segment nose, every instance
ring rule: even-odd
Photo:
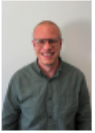
[[[52,47],[52,46],[47,39],[44,44],[44,49],[51,49]]]

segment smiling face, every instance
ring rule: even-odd
[[[56,43],[55,41],[55,46],[57,47],[52,46],[52,43],[48,42],[50,41],[45,40],[43,47],[37,46],[39,44],[35,44],[38,42],[32,41],[34,49],[38,59],[38,62],[40,65],[41,66],[45,65],[44,66],[56,65],[58,63],[58,59],[62,45],[62,40],[60,39],[58,39],[60,35],[59,29],[54,25],[52,24],[41,24],[39,25],[34,29],[33,36],[34,39],[57,39]]]

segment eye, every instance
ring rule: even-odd
[[[42,39],[40,40],[39,41],[40,44],[44,44],[45,42],[46,41]]]
[[[49,39],[49,42],[50,44],[55,43],[58,41],[54,39]]]

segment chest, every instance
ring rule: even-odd
[[[57,82],[50,81],[46,81],[44,82],[40,82],[36,84],[36,83],[32,86],[31,84],[29,87],[23,88],[27,91],[23,91],[23,94],[21,98],[21,109],[23,113],[29,115],[29,114],[33,114],[33,117],[40,116],[42,114],[53,114],[55,118],[58,114],[63,114],[67,115],[72,112],[76,111],[78,106],[78,95],[77,86],[74,85],[76,84],[70,84],[70,82],[66,81],[68,82],[62,81],[64,82],[55,81]]]

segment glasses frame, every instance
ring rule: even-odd
[[[47,42],[53,47],[58,47],[58,40],[59,41],[62,39],[58,37],[59,38],[54,38],[42,39],[33,39],[32,42],[33,42],[37,45],[34,46],[39,47],[43,47],[45,45],[45,41],[49,41]],[[43,41],[43,44],[41,46],[40,41]],[[38,46],[37,44],[38,42]],[[55,45],[56,43],[57,45]]]

